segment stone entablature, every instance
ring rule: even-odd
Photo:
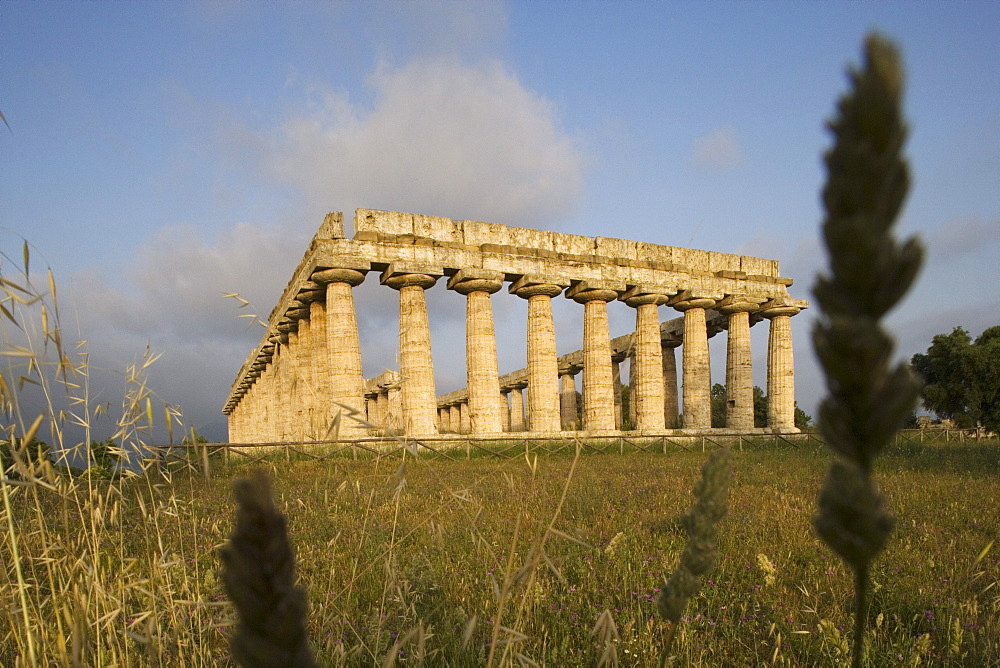
[[[351,405],[384,422],[394,415],[397,430],[417,435],[438,432],[445,420],[443,400],[436,397],[424,292],[442,278],[449,288],[467,297],[467,346],[470,386],[448,408],[470,412],[453,416],[478,434],[513,429],[525,417],[546,432],[560,429],[560,395],[566,369],[585,369],[586,429],[597,432],[611,430],[621,423],[619,405],[611,405],[610,388],[618,385],[618,362],[631,353],[639,370],[636,385],[639,408],[652,429],[664,428],[663,412],[651,407],[664,402],[651,369],[673,365],[673,347],[682,339],[686,428],[707,428],[707,337],[729,328],[733,358],[749,356],[748,325],[767,317],[771,322],[771,350],[780,373],[769,370],[768,385],[782,401],[773,425],[787,428],[786,401],[792,389],[789,317],[808,304],[787,296],[792,280],[778,275],[778,261],[602,237],[588,237],[472,221],[360,209],[355,214],[355,237],[345,238],[342,213],[328,214],[268,319],[268,333],[243,364],[223,412],[230,415],[231,434],[245,440],[265,431],[270,439],[292,438],[328,418],[331,404]],[[360,350],[351,289],[376,271],[382,284],[400,293],[400,343],[401,375],[366,384],[360,377]],[[498,378],[490,296],[508,283],[508,291],[529,302],[528,367]],[[584,306],[584,349],[556,359],[550,299],[561,293]],[[608,341],[606,302],[621,300],[637,310],[637,334]],[[530,415],[516,416],[499,401],[500,388],[518,393],[527,387]],[[658,327],[657,306],[665,304],[686,314]],[[745,385],[748,361],[735,364],[739,384]],[[378,397],[394,394],[400,406],[379,405]]]

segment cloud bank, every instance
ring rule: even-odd
[[[308,108],[293,111],[277,128],[255,135],[264,174],[301,191],[313,203],[339,207],[399,210],[527,226],[551,226],[553,220],[564,220],[572,214],[583,187],[583,155],[575,140],[560,128],[553,104],[525,87],[496,60],[474,67],[449,59],[415,61],[398,69],[382,64],[367,79],[374,96],[370,107],[351,101],[346,94],[326,85],[311,85]]]

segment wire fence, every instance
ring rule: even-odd
[[[223,464],[342,459],[346,458],[354,460],[397,456],[404,450],[414,456],[452,460],[488,457],[504,459],[536,455],[574,454],[579,447],[581,454],[622,454],[636,452],[664,455],[681,452],[702,452],[726,446],[739,451],[747,449],[820,448],[825,443],[817,431],[804,431],[800,433],[772,433],[677,435],[644,435],[626,433],[585,437],[578,434],[549,436],[509,433],[499,437],[475,437],[467,435],[443,435],[420,438],[397,436],[343,439],[246,443],[206,443],[157,445],[152,447],[164,462],[177,461],[199,464],[207,473],[220,459]],[[895,444],[942,444],[976,442],[985,436],[975,429],[905,429],[896,434]]]

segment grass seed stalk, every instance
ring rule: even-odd
[[[872,562],[883,549],[895,523],[873,479],[872,466],[876,457],[893,439],[911,413],[920,388],[905,362],[890,368],[894,341],[879,323],[883,316],[900,301],[915,279],[922,259],[921,245],[914,238],[899,246],[890,231],[909,189],[908,167],[901,153],[907,132],[901,111],[904,74],[896,46],[875,33],[866,39],[863,68],[850,70],[851,90],[839,100],[837,116],[828,124],[836,139],[825,158],[829,176],[822,196],[827,213],[822,230],[830,261],[829,273],[820,276],[813,291],[823,312],[814,329],[814,345],[825,374],[829,393],[819,408],[819,428],[826,442],[839,457],[831,464],[819,496],[819,511],[813,523],[819,535],[855,572],[855,626],[852,650],[854,666],[862,665]]]

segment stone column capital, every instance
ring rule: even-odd
[[[565,296],[582,304],[596,300],[608,302],[618,299],[619,295],[625,292],[625,286],[622,284],[600,281],[588,281],[584,280],[573,285],[566,291]]]
[[[665,333],[661,331],[661,346],[665,348],[675,348],[680,346],[683,342],[682,337],[676,333],[672,332]]]
[[[665,286],[658,286],[636,285],[631,287],[618,298],[629,306],[635,308],[647,304],[654,304],[658,306],[667,303],[676,290]]]
[[[331,268],[317,269],[311,276],[311,280],[322,286],[331,283],[347,283],[353,287],[362,283],[368,270],[367,268],[344,267],[335,267]]]
[[[733,313],[744,312],[750,313],[759,310],[760,304],[768,300],[762,298],[743,295],[730,294],[725,297],[716,303],[715,308],[721,313],[728,315]]]
[[[769,319],[779,316],[794,316],[803,309],[808,307],[808,301],[804,300],[788,298],[776,298],[768,301],[761,305],[760,310],[760,315]]]
[[[705,309],[713,307],[716,303],[717,299],[712,297],[694,292],[690,290],[685,290],[673,296],[667,304],[680,311],[685,311],[692,308],[698,308]]]
[[[403,265],[399,263],[393,263],[383,271],[380,279],[381,283],[397,290],[410,286],[417,286],[426,290],[434,285],[439,278],[444,275],[443,268],[437,267],[427,267]]]
[[[499,291],[503,285],[503,273],[498,271],[483,269],[461,269],[447,280],[447,288],[458,292],[463,295],[467,295],[473,292],[484,292],[491,294]]]
[[[325,286],[310,280],[300,285],[294,301],[307,306],[315,301],[321,301],[325,299]]]
[[[574,364],[560,364],[558,372],[560,376],[565,375],[569,375],[574,376],[580,372],[583,368],[582,364]]]
[[[570,283],[562,279],[547,276],[533,275],[524,275],[512,283],[509,288],[510,293],[525,299],[538,295],[544,295],[550,297],[558,296]]]

